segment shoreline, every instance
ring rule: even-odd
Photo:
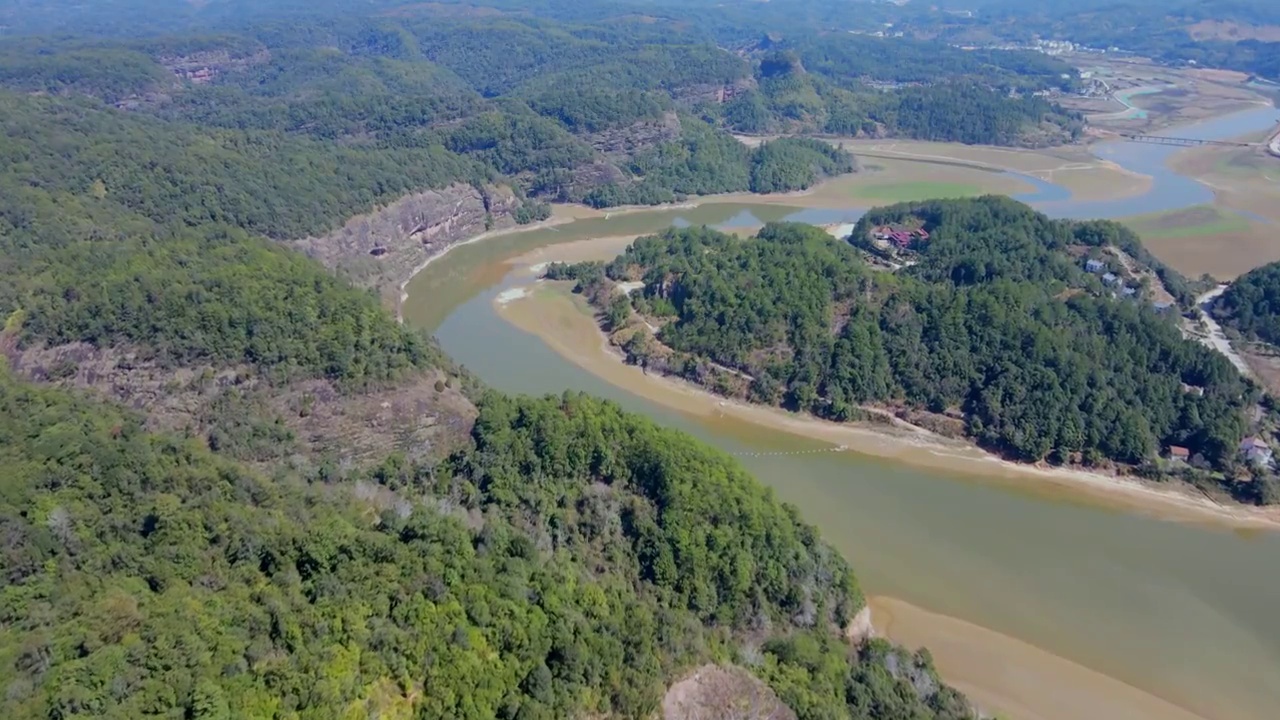
[[[486,231],[449,244],[435,252],[414,267],[408,276],[397,284],[396,318],[400,323],[404,322],[403,307],[409,296],[408,287],[414,279],[431,265],[449,254],[454,249],[491,239],[533,231],[549,229],[581,220],[650,211],[657,212],[686,209],[693,209],[705,204],[730,203],[787,205],[785,201],[812,195],[822,186],[858,173],[847,174],[826,178],[807,189],[782,193],[758,194],[747,192],[738,192],[698,196],[679,202],[654,205],[627,205],[601,210],[577,203],[552,203],[552,216],[547,219],[527,224]]]
[[[911,649],[926,646],[947,683],[964,693],[974,707],[1023,720],[1073,720],[1104,717],[1157,718],[1164,720],[1208,720],[1205,716],[1161,696],[1001,632],[953,616],[937,613],[893,596],[875,595],[866,597],[874,634]]]
[[[605,381],[652,402],[692,415],[729,418],[842,447],[863,455],[900,462],[910,466],[1002,484],[1014,489],[1025,488],[1027,478],[1044,488],[1052,485],[1097,500],[1161,519],[1204,523],[1236,529],[1280,531],[1280,509],[1220,504],[1204,496],[1180,489],[1158,487],[1146,482],[1080,469],[1044,467],[1004,460],[965,441],[947,439],[924,430],[867,423],[836,423],[771,407],[724,398],[682,379],[643,373],[639,368],[627,364],[596,324],[566,293],[559,293],[560,308],[550,307],[547,298],[557,292],[530,293],[533,286],[522,286],[524,291],[494,303],[496,315],[521,330],[535,335],[558,354]],[[575,329],[583,334],[588,324],[594,335],[594,349],[556,334],[546,320],[554,314],[565,325],[564,303],[584,324]],[[520,313],[521,308],[542,297],[541,307],[533,313]]]
[[[1087,193],[1079,196],[1067,185],[1051,180],[1053,173],[1083,171],[1095,162],[1098,167],[1141,183],[1141,187],[1130,193],[1122,193],[1120,197],[1138,197],[1150,191],[1150,177],[1127,169],[1094,153],[1093,146],[1117,139],[1112,137],[1079,144],[1037,149],[958,145],[954,143],[932,143],[943,146],[952,145],[957,151],[972,148],[984,151],[1061,160],[1064,164],[1049,168],[1022,168],[959,156],[933,155],[894,151],[891,146],[900,144],[929,145],[928,141],[849,139],[856,148],[850,151],[857,157],[856,146],[861,145],[878,155],[863,153],[869,157],[925,164],[956,166],[976,171],[1021,174],[1065,188],[1073,200],[1088,201],[1092,198]],[[428,257],[397,285],[395,313],[398,320],[403,323],[403,307],[408,298],[407,287],[422,271],[457,247],[496,237],[549,228],[583,219],[646,211],[657,212],[695,208],[705,204],[723,203],[766,204],[786,205],[787,201],[817,194],[822,188],[844,178],[857,177],[862,173],[855,172],[823,179],[805,190],[768,194],[737,192],[692,197],[685,201],[658,205],[631,205],[601,210],[579,204],[567,203],[553,204],[552,216],[546,220],[482,233],[448,245]],[[1075,163],[1053,156],[1050,150],[1077,147],[1088,153],[1091,161]],[[1174,128],[1225,118],[1257,109],[1247,106],[1210,118],[1169,125]],[[872,202],[865,207],[847,202],[840,209],[869,209],[877,204]],[[757,142],[769,139],[765,136],[734,136],[740,141],[745,137]],[[1259,101],[1256,105],[1276,107],[1273,103]],[[819,138],[833,142],[842,141],[839,137]],[[887,142],[891,147],[886,154],[884,146]],[[833,207],[827,204],[812,207]]]
[[[875,172],[859,171],[825,178],[803,190],[763,194],[744,191],[695,196],[677,202],[654,205],[625,205],[601,210],[577,203],[553,203],[551,217],[542,221],[483,232],[447,245],[432,254],[412,269],[408,276],[396,283],[395,312],[398,321],[404,323],[403,308],[409,297],[408,287],[418,275],[456,248],[490,239],[551,228],[581,220],[646,212],[666,212],[716,204],[789,205],[795,201],[814,197],[834,185],[874,176]],[[934,165],[994,174],[1007,173],[1023,175],[1057,185],[1053,181],[1038,177],[1037,172],[957,157],[935,156],[913,156],[906,155],[865,156],[921,165]],[[891,202],[851,197],[844,201],[819,202],[795,204],[796,209],[817,209],[864,210]],[[1139,180],[1146,178],[1098,158],[1099,166]],[[1036,151],[990,147],[985,149],[1035,156]],[[1025,181],[1011,178],[1026,189],[1031,187]],[[1085,169],[1064,166],[1052,170],[1070,170]],[[998,190],[990,190],[983,193],[1006,194]],[[1065,186],[1058,184],[1074,197],[1075,193]],[[1047,159],[1051,157],[1040,152],[1039,156]]]

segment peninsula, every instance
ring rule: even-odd
[[[638,240],[613,262],[550,266],[547,278],[571,278],[599,311],[603,328],[632,364],[692,381],[727,397],[803,411],[837,422],[903,420],[944,436],[965,437],[1010,459],[1182,479],[1251,504],[1277,498],[1274,477],[1251,471],[1237,449],[1246,434],[1244,413],[1260,393],[1224,357],[1180,335],[1180,309],[1192,306],[1195,296],[1186,280],[1147,254],[1131,231],[1111,222],[1054,221],[1006,198],[987,198],[905,204],[870,211],[854,228],[847,244],[816,228],[791,224],[768,225],[751,241],[703,229],[674,230]]]

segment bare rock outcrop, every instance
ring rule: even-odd
[[[871,607],[865,604],[862,609],[853,617],[845,629],[845,637],[851,644],[858,645],[875,637],[875,630],[872,624]]]
[[[509,227],[515,224],[514,216],[521,204],[520,199],[506,186],[486,186],[482,188],[459,183],[444,188],[411,194],[382,209],[350,219],[344,226],[326,235],[294,241],[292,245],[363,286],[377,288],[389,296],[391,290],[407,279],[429,259],[452,245],[491,230]]]
[[[270,52],[263,47],[251,52],[234,52],[230,50],[206,50],[183,55],[170,55],[158,57],[157,61],[176,76],[195,84],[208,84],[224,73],[242,69],[267,62],[270,58]]]
[[[726,83],[714,83],[693,85],[675,90],[671,94],[680,105],[690,106],[708,102],[720,104],[732,100],[740,95],[757,87],[757,83],[754,78],[746,77]]]
[[[102,348],[79,342],[50,347],[41,345],[24,348],[0,334],[0,352],[16,374],[31,381],[56,384],[88,391],[142,413],[148,430],[189,434],[211,440],[252,414],[266,423],[277,422],[289,431],[293,441],[277,443],[272,452],[330,458],[345,466],[375,462],[393,452],[403,452],[407,458],[442,457],[465,442],[477,413],[456,382],[439,370],[426,371],[385,388],[364,392],[343,392],[327,379],[308,379],[281,386],[268,383],[248,365],[217,367],[211,365],[175,366],[162,362],[142,348],[125,346]]]
[[[781,702],[773,691],[761,680],[742,668],[709,664],[701,667],[685,678],[670,687],[662,702],[662,720],[795,720],[796,714]]]
[[[682,128],[678,115],[674,112],[667,112],[658,118],[640,121],[624,127],[613,128],[590,134],[585,138],[597,151],[612,158],[626,157],[640,151],[678,138]]]

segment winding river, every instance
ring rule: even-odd
[[[1280,534],[1235,532],[1119,511],[1056,486],[946,475],[847,452],[774,457],[743,457],[744,465],[793,505],[850,559],[868,593],[927,610],[918,616],[942,618],[917,636],[932,645],[947,678],[1014,717],[1103,719],[1174,717],[1238,720],[1280,717]],[[498,317],[491,302],[497,293],[516,282],[504,260],[539,247],[575,239],[643,233],[683,223],[739,227],[784,218],[816,223],[852,222],[862,213],[859,209],[803,210],[768,204],[709,204],[694,208],[634,212],[517,233],[455,248],[408,284],[405,321],[434,330],[446,351],[496,388],[519,393],[557,393],[570,387],[606,397],[732,452],[812,449],[822,443],[737,421],[687,416],[659,407],[590,375]],[[1052,215],[1067,217],[1119,217],[1169,210],[1212,201],[1208,188],[1169,171],[1164,163],[1177,148],[1119,142],[1096,147],[1099,156],[1154,179],[1151,190],[1143,196],[1103,202],[1073,202],[1065,189],[1022,175],[1037,191],[1020,197]],[[1033,678],[1032,652],[1093,672],[1154,702],[1125,703],[1101,690],[1095,705],[1081,704],[1051,678]],[[1263,130],[1280,119],[1280,112],[1266,107],[1167,132],[1183,137],[1226,138]],[[963,646],[979,636],[1022,649],[998,655]]]

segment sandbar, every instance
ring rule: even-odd
[[[873,626],[878,634],[910,648],[927,647],[945,681],[965,694],[977,708],[1020,720],[1080,720],[1088,717],[1110,720],[1208,720],[1202,716],[1118,680],[1004,634],[954,617],[934,613],[890,597],[871,597],[869,601]]]

